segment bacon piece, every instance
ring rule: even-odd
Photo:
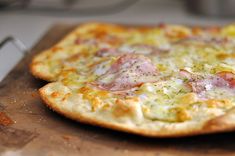
[[[223,71],[216,74],[216,75],[220,77],[226,81],[228,82],[230,88],[234,89],[235,87],[235,74],[231,72],[225,71]]]
[[[158,75],[155,67],[151,62],[151,60],[141,55],[127,54],[120,56],[117,60],[110,68],[107,72],[100,77],[98,79],[95,83],[97,87],[104,90],[115,91],[119,91],[128,90],[132,88],[137,87],[147,82],[153,82],[157,81],[157,77]]]

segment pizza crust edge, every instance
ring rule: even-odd
[[[45,74],[45,72],[42,72],[38,71],[38,65],[36,65],[32,62],[29,66],[30,72],[35,78],[41,79],[46,81],[51,82],[55,81],[55,79],[52,75],[48,74]]]
[[[60,103],[53,102],[53,101],[49,99],[49,95],[47,95],[46,90],[52,83],[50,83],[39,89],[39,93],[41,98],[44,102],[45,105],[54,111],[70,119],[83,123],[110,129],[137,135],[154,138],[174,138],[191,136],[207,134],[210,134],[222,132],[230,132],[234,130],[235,130],[235,109],[234,107],[224,114],[211,119],[203,123],[203,124],[200,128],[198,127],[192,127],[184,129],[180,129],[168,127],[163,127],[166,128],[162,131],[152,130],[148,130],[144,129],[125,126],[125,124],[121,125],[121,124],[110,123],[106,121],[101,121],[98,119],[87,116],[84,114],[80,114],[76,112],[71,112],[66,109],[61,109],[60,104]]]

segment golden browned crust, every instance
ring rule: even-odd
[[[45,103],[45,105],[60,114],[73,120],[87,124],[89,124],[102,127],[120,131],[143,136],[148,137],[169,138],[173,138],[191,136],[197,135],[208,134],[223,132],[229,132],[235,130],[235,108],[233,108],[225,114],[220,116],[218,116],[208,121],[207,120],[199,130],[198,128],[192,129],[186,129],[188,128],[181,130],[177,129],[167,128],[163,131],[159,131],[147,129],[138,128],[132,128],[122,125],[117,124],[110,122],[102,121],[98,119],[94,118],[92,118],[83,114],[76,113],[68,111],[59,107],[49,99],[47,94],[46,93],[45,88],[46,88],[51,84],[47,84],[47,85],[39,89],[39,92],[42,99]]]
[[[29,65],[29,68],[32,75],[37,78],[50,82],[52,82],[56,80],[54,77],[47,74],[42,73],[44,72],[40,72],[37,70],[37,66],[35,62],[34,63],[34,58],[36,57],[36,55],[33,59],[32,63]]]

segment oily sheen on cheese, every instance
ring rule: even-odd
[[[172,25],[162,24],[150,27],[144,26],[127,26],[104,23],[86,23],[78,27],[57,44],[34,57],[31,64],[31,72],[36,77],[49,81],[50,83],[40,89],[40,94],[46,105],[62,115],[81,122],[150,137],[175,137],[235,130],[235,24],[219,27],[190,27],[179,25]]]

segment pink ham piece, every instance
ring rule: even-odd
[[[179,73],[182,78],[187,79],[189,80],[193,78],[193,76],[195,75],[190,72],[184,69],[180,69]]]
[[[230,88],[235,89],[235,74],[231,72],[225,71],[223,71],[216,74],[216,75],[222,78],[223,79],[228,82]]]
[[[152,64],[150,59],[142,55],[126,54],[121,56],[112,64],[112,65],[108,71],[100,77],[99,77],[95,83],[98,88],[100,89],[112,91],[123,91],[128,90],[141,85],[144,83],[157,81],[158,77],[158,73],[156,70],[155,66]]]
[[[200,93],[204,91],[209,90],[215,87],[229,87],[229,82],[220,76],[218,75],[212,75],[204,76],[204,77],[200,75],[194,74],[183,69],[181,70],[180,71],[180,76],[188,80],[187,84],[191,89],[192,91],[196,93]]]
[[[228,83],[223,79],[219,77],[215,76],[211,76],[213,77],[208,77],[204,79],[199,80],[190,82],[188,83],[191,87],[193,92],[199,93],[203,91],[210,90],[215,87],[228,87]]]

